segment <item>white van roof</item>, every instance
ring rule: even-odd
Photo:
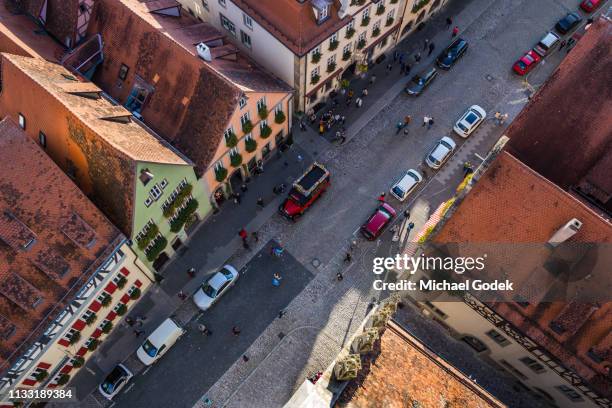
[[[171,318],[167,318],[162,324],[149,335],[147,339],[156,347],[160,347],[170,336],[176,332],[182,332],[181,327],[176,324]]]

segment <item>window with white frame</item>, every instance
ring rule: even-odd
[[[244,108],[246,105],[247,101],[246,96],[245,98],[244,96],[239,99],[239,105],[240,109]]]
[[[319,10],[319,20],[322,20],[328,17],[329,13],[329,6],[327,5],[323,5]]]
[[[387,20],[393,19],[394,17],[395,9],[392,9],[392,10],[388,12],[387,16]]]
[[[578,392],[577,392],[571,387],[564,385],[560,385],[555,387],[556,388],[560,391],[568,398],[572,401],[575,402],[583,401],[583,399]]]
[[[373,29],[373,31],[377,29],[380,29],[381,21],[380,20],[376,21],[373,25],[372,31]]]
[[[226,7],[226,0],[218,0],[219,5],[223,6],[221,7]]]
[[[229,141],[233,134],[234,134],[233,127],[230,126],[229,128],[225,130],[224,135],[226,143],[228,141]]]
[[[235,37],[236,35],[236,30],[235,26],[228,18],[221,14],[220,13],[220,18],[222,26],[228,31]]]
[[[219,161],[215,163],[214,168],[215,171],[218,171],[224,168],[222,161]]]
[[[362,19],[367,19],[369,16],[370,12],[370,8],[369,7],[365,9],[362,14]]]
[[[75,329],[71,328],[66,333],[64,336],[65,339],[69,341],[78,333],[79,333],[79,331]]]
[[[274,111],[276,115],[277,114],[284,111],[282,109],[282,104],[280,103],[278,104],[274,107]]]
[[[95,312],[94,312],[90,310],[86,310],[81,317],[81,321],[82,320],[86,322],[93,316],[95,316]]]
[[[247,112],[241,116],[240,121],[241,119],[241,123],[243,126],[246,122],[250,121],[250,116],[249,112]]]
[[[352,45],[353,44],[350,43],[346,44],[343,48],[343,54],[346,54],[352,51]]]
[[[311,79],[315,78],[315,77],[319,76],[320,72],[319,67],[315,67],[311,72]]]
[[[368,33],[364,31],[359,34],[358,41],[365,40],[367,34]]]
[[[330,48],[333,43],[338,41],[338,35],[339,34],[335,33],[330,37],[329,43],[330,41]]]
[[[257,101],[257,107],[258,111],[262,108],[266,106],[266,101],[265,96],[261,98]]]
[[[542,373],[546,371],[543,365],[538,362],[534,359],[529,357],[524,357],[519,359],[519,360],[533,371],[536,373]]]
[[[26,120],[24,116],[20,112],[18,115],[18,123],[21,128],[25,130],[26,126]]]
[[[246,135],[245,138],[245,142],[248,142],[253,140],[253,138],[252,133],[250,133]]]
[[[334,54],[328,58],[327,62],[328,66],[332,64],[335,64],[336,62],[336,55]]]
[[[346,29],[348,31],[352,30],[354,28],[355,20],[352,20],[347,24]]]
[[[318,54],[321,54],[321,48],[322,47],[318,46],[312,50],[311,55],[314,56]]]
[[[232,148],[229,152],[230,157],[240,154],[239,153],[238,147],[233,147],[235,148]]]
[[[243,13],[243,22],[245,26],[251,29],[253,28],[253,22],[251,18],[251,17],[246,14]]]
[[[262,129],[268,126],[268,123],[266,119],[264,119],[260,121],[260,128]]]
[[[252,44],[251,37],[246,33],[242,30],[241,31],[241,40],[243,44],[249,48],[252,48]]]
[[[46,138],[46,135],[41,131],[39,131],[39,143],[44,149],[47,145]]]
[[[493,340],[499,345],[503,347],[504,347],[510,344],[510,342],[507,338],[497,331],[493,329],[489,330],[485,334]]]

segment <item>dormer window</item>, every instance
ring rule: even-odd
[[[313,0],[312,3],[313,11],[314,11],[317,24],[321,24],[329,18],[330,14],[330,8],[331,0]]]

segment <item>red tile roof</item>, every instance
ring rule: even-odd
[[[292,51],[299,56],[304,55],[349,22],[352,17],[348,15],[341,20],[338,16],[339,2],[334,1],[330,7],[329,18],[321,24],[317,24],[310,1],[301,2],[294,0],[232,0],[234,3]]]
[[[466,255],[481,243],[546,243],[558,229],[571,219],[576,218],[583,223],[580,229],[571,239],[577,249],[580,243],[612,243],[612,225],[583,203],[534,171],[507,152],[502,152],[490,166],[442,226],[434,239],[435,244],[458,243],[458,254]],[[599,261],[604,267],[592,268],[592,279],[577,281],[574,285],[586,284],[596,301],[566,301],[534,302],[526,306],[521,306],[514,302],[490,303],[495,311],[567,366],[572,368],[602,394],[610,394],[612,382],[607,377],[606,363],[598,363],[588,356],[589,350],[604,339],[612,329],[612,302],[607,302],[610,288],[604,284],[609,278],[607,265],[611,262],[609,251],[604,249],[598,252]],[[506,245],[504,255],[488,253],[486,273],[491,276],[493,271],[512,270],[510,276],[518,288],[533,283],[533,276],[539,277],[535,283],[540,291],[550,289],[542,278],[549,275],[546,268],[550,268],[551,250],[539,250],[543,245],[535,246],[535,254],[523,252],[524,245]],[[596,290],[608,292],[597,299]]]
[[[336,407],[357,408],[381,407],[390,408],[417,407],[468,407],[472,408],[491,407],[505,407],[502,403],[458,370],[431,351],[420,341],[391,320],[378,342],[378,346],[365,357],[366,363],[359,377],[348,384],[339,398]]]
[[[612,22],[605,18],[599,18],[595,22],[513,122],[507,130],[507,135],[510,139],[508,150],[520,160],[565,190],[578,189],[591,196],[600,207],[612,215],[612,125],[612,89],[609,85],[612,81]]]
[[[0,121],[0,241],[0,336],[0,361],[1,371],[5,371],[47,327],[49,320],[55,318],[62,306],[69,302],[82,283],[91,275],[123,238],[121,234],[36,144],[8,118]],[[66,234],[67,224],[69,228],[70,239]]]

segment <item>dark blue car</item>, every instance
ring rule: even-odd
[[[457,61],[466,51],[468,47],[468,44],[466,40],[458,38],[441,53],[436,60],[437,65],[441,68],[447,70],[451,68]]]

